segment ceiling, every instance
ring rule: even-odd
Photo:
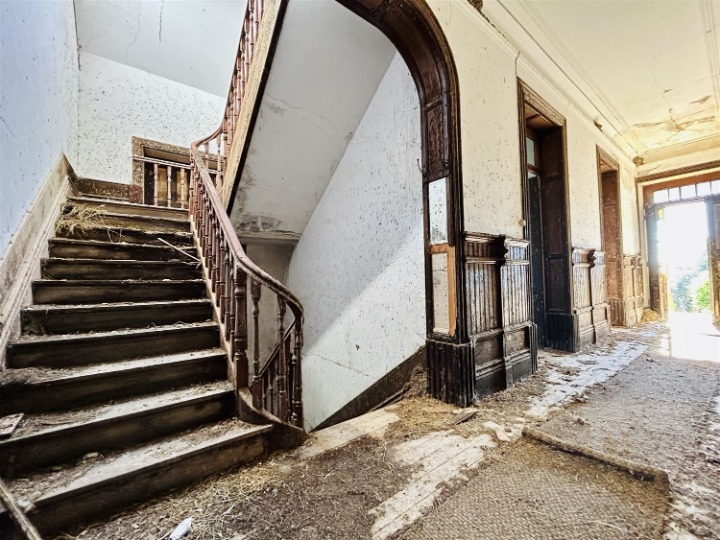
[[[78,41],[81,50],[223,97],[227,95],[245,9],[245,0],[153,0],[149,1],[105,0],[75,0]]]
[[[720,136],[720,0],[680,0],[674,1],[614,0],[592,1],[562,0],[525,1],[513,0],[494,0],[496,4],[506,11],[552,59],[553,63],[568,76],[582,93],[597,106],[604,118],[623,140],[621,146],[640,156],[676,146],[679,152],[691,143]]]

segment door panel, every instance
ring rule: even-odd
[[[720,324],[720,196],[713,196],[705,198],[708,220],[708,265],[710,273],[711,304],[714,324]]]

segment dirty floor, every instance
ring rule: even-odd
[[[663,323],[651,323],[632,330],[614,330],[608,344],[575,355],[543,350],[538,373],[507,391],[482,400],[472,411],[476,415],[462,423],[452,424],[465,412],[425,397],[416,397],[313,435],[305,446],[291,453],[270,455],[258,465],[236,470],[99,523],[84,526],[62,537],[70,540],[163,539],[186,517],[194,518],[188,539],[262,540],[267,539],[512,539],[650,539],[683,540],[720,538],[720,454],[720,335],[708,341],[710,348],[699,360],[672,357],[680,340]],[[642,480],[606,463],[556,449],[521,436],[527,426],[586,449],[667,470],[671,486]]]

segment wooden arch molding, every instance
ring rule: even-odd
[[[474,378],[465,312],[463,217],[460,127],[459,83],[456,68],[450,47],[437,19],[425,0],[335,0],[380,30],[394,45],[404,60],[416,85],[419,94],[421,115],[422,166],[425,230],[425,253],[427,340],[426,353],[430,393],[435,397],[460,404],[468,403],[473,398]],[[428,183],[447,177],[448,260],[452,270],[448,281],[451,298],[450,332],[445,334],[434,331],[431,253],[428,232]]]

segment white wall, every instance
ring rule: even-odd
[[[288,285],[304,304],[306,325],[303,364],[303,394],[307,427],[313,428],[415,352],[424,342],[425,324],[421,175],[416,163],[421,154],[419,100],[414,84],[402,59],[396,55],[343,156],[296,249],[289,268]]]
[[[220,125],[225,99],[211,94],[83,51],[80,55],[79,114],[79,156],[76,170],[81,176],[123,183],[132,183],[131,136],[137,136],[186,147],[194,141],[211,134]]]
[[[19,223],[40,188],[63,152],[73,164],[77,159],[78,75],[77,39],[72,1],[2,1],[0,7],[0,254],[4,254]]]
[[[634,171],[634,166],[592,122],[582,114],[565,92],[570,81],[551,81],[527,61],[527,51],[519,51],[485,19],[466,3],[430,0],[430,4],[444,31],[450,44],[458,72],[460,92],[465,227],[468,231],[508,235],[518,237],[522,235],[522,197],[518,124],[517,79],[521,79],[566,118],[567,153],[571,240],[575,247],[600,248],[600,213],[597,170],[596,146],[600,146],[622,164]],[[633,245],[637,236],[637,225],[633,231],[629,221],[625,231],[630,237],[629,245]],[[623,193],[634,198],[634,191]],[[634,210],[629,219],[634,219]]]

